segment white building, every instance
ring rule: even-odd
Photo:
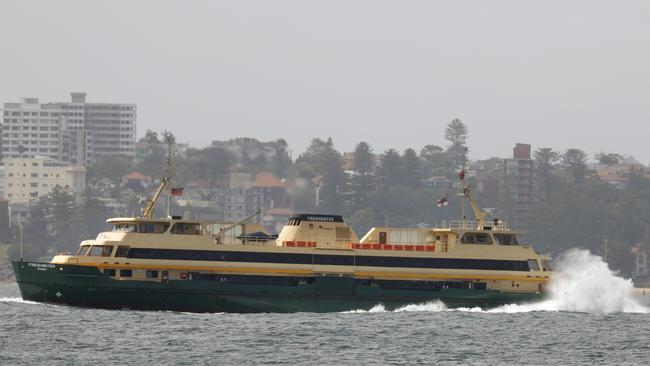
[[[0,155],[5,158],[44,156],[63,162],[78,165],[89,165],[95,158],[118,155],[135,156],[136,129],[136,105],[132,104],[87,103],[85,102],[86,93],[71,93],[71,101],[67,103],[40,103],[37,98],[22,98],[19,103],[4,103],[2,123],[0,125]]]
[[[80,199],[85,189],[86,184],[85,180],[86,176],[86,171],[84,167],[78,166],[63,165],[55,160],[45,157],[36,157],[32,158],[7,158],[3,160],[4,170],[4,178],[3,187],[4,197],[11,203],[28,203],[40,196],[48,194],[56,185],[66,188],[74,195],[76,199]]]

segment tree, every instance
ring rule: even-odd
[[[346,182],[346,177],[341,167],[342,163],[341,155],[334,147],[331,137],[325,141],[315,137],[307,149],[297,160],[297,162],[304,162],[312,166],[315,172],[322,177],[319,188],[319,203],[320,211],[325,212],[340,212],[342,205],[342,198],[339,192],[342,191]]]
[[[420,156],[423,166],[423,173],[428,177],[437,175],[440,176],[446,176],[450,174],[454,174],[454,169],[452,160],[450,158],[450,154],[446,152],[442,147],[435,145],[427,145],[420,151]]]
[[[98,194],[90,187],[86,187],[84,194],[84,198],[81,207],[79,207],[81,222],[81,226],[79,232],[80,239],[92,238],[96,236],[98,232],[106,231],[103,229],[107,229],[105,221],[107,216],[111,214],[109,210],[103,202],[98,199]]]
[[[158,144],[162,142],[158,139],[158,133],[153,131],[149,129],[147,129],[145,133],[145,136],[140,140],[149,144]]]
[[[74,198],[67,188],[56,185],[47,196],[47,201],[49,204],[48,220],[51,225],[51,233],[53,237],[54,250],[66,250],[76,247],[78,243],[76,233],[78,229],[80,218],[79,213],[76,207]]]
[[[594,157],[598,160],[599,164],[606,165],[613,165],[620,164],[624,159],[622,155],[615,153],[611,153],[607,154],[603,153],[599,153]]]
[[[45,196],[38,199],[31,205],[30,210],[29,220],[23,223],[23,258],[37,260],[46,255],[51,246],[53,239],[48,229],[49,222],[47,217],[49,204]],[[9,257],[15,259],[20,258],[20,228],[16,226],[12,232],[14,236],[13,242],[16,244],[10,248],[8,252]]]
[[[549,199],[549,191],[551,188],[553,171],[558,167],[560,160],[560,153],[549,148],[538,148],[533,154],[534,159],[537,172],[538,182],[539,189],[545,199]]]
[[[461,166],[463,162],[465,152],[465,148],[469,132],[465,124],[459,119],[454,119],[446,126],[445,133],[445,138],[449,143],[447,150],[450,154],[456,169]]]
[[[105,177],[114,182],[119,182],[123,176],[127,174],[133,170],[133,158],[123,155],[116,155],[118,156],[102,157],[97,158],[89,168],[88,166],[87,175],[88,179],[93,181]]]
[[[407,148],[401,158],[402,175],[404,176],[403,182],[408,186],[416,189],[420,188],[423,176],[422,163],[420,159],[412,148]]]
[[[355,173],[353,181],[355,187],[354,202],[356,206],[360,205],[365,201],[373,183],[373,174],[375,167],[374,155],[370,146],[365,142],[361,142],[356,145],[355,150],[353,154],[352,167]]]
[[[202,149],[188,149],[184,158],[177,159],[174,165],[176,174],[173,179],[176,184],[182,184],[193,180],[197,180],[207,182],[209,186],[209,194],[212,195],[212,191],[224,177],[234,159],[228,151],[218,147],[209,147]]]
[[[273,174],[279,177],[283,178],[287,177],[288,171],[292,164],[292,161],[287,151],[288,145],[284,139],[279,139],[275,141],[276,148],[275,149],[275,154],[271,161],[271,170]]]
[[[575,183],[583,183],[588,172],[588,169],[586,164],[588,155],[583,151],[579,149],[572,148],[565,151],[561,158],[562,166],[572,177]]]
[[[384,188],[400,185],[402,177],[401,161],[399,153],[394,149],[390,148],[384,152],[381,156],[377,174],[379,181]]]

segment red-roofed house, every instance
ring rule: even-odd
[[[152,182],[152,178],[144,175],[139,172],[135,171],[122,177],[123,188],[128,188],[136,192],[140,193],[146,188],[150,186]]]
[[[271,173],[265,171],[257,174],[251,184],[251,188],[264,195],[266,201],[271,200],[267,207],[272,208],[280,208],[289,206],[286,183]]]
[[[266,172],[261,172],[256,175],[255,178],[251,184],[251,187],[258,188],[286,188],[285,184],[277,177],[271,173],[264,171]]]

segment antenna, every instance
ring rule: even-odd
[[[458,196],[462,196],[461,205],[461,211],[463,227],[466,220],[465,213],[465,200],[469,201],[471,207],[478,222],[478,226],[477,229],[482,230],[485,228],[485,221],[489,213],[481,210],[473,198],[471,192],[471,186],[466,184],[466,173],[467,147],[464,147],[463,156],[463,160],[462,169],[459,174],[461,185],[461,192]]]
[[[460,191],[459,195],[463,197],[462,198],[460,203],[461,207],[461,219],[463,222],[466,220],[465,211],[465,203],[466,195],[465,193],[467,189],[465,180],[466,168],[467,151],[468,151],[467,147],[463,147],[462,158],[462,166],[461,170],[458,175],[460,180]]]
[[[171,185],[172,171],[173,145],[174,139],[170,132],[166,131],[164,133],[164,140],[167,145],[167,155],[165,161],[166,165],[165,172],[165,176],[169,178],[169,182]],[[170,218],[170,207],[171,195],[168,191],[167,198],[167,205],[166,216]]]

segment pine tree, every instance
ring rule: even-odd
[[[319,187],[315,188],[318,190],[318,201],[319,211],[324,212],[340,212],[343,204],[343,200],[340,192],[345,190],[346,177],[342,169],[342,160],[341,155],[334,147],[331,137],[324,141],[318,138],[313,139],[311,144],[303,154],[297,159],[297,163],[304,162],[312,166],[315,172],[322,177]]]
[[[454,119],[446,126],[445,133],[445,138],[449,143],[447,150],[450,154],[454,165],[454,169],[460,168],[463,162],[466,144],[469,132],[465,124],[459,119]]]
[[[585,181],[585,177],[588,172],[587,162],[588,156],[585,152],[579,149],[572,148],[565,151],[561,158],[562,163],[562,167],[571,175],[575,183],[581,183]]]
[[[391,148],[385,151],[380,160],[380,164],[378,168],[378,178],[381,185],[385,188],[397,186],[402,182],[402,171],[400,155],[396,150]]]
[[[404,151],[404,153],[401,158],[401,162],[403,181],[404,184],[410,187],[417,189],[421,187],[423,177],[422,162],[413,149],[409,148]]]
[[[433,176],[446,176],[449,172],[454,170],[453,163],[450,158],[450,154],[441,147],[436,145],[427,145],[420,151],[420,156],[423,166],[423,174],[428,177]]]
[[[355,187],[354,190],[354,202],[356,206],[361,205],[366,199],[373,185],[374,176],[373,176],[375,165],[374,155],[372,152],[372,148],[365,142],[359,142],[356,146],[353,156],[352,167],[355,173],[353,183]]]
[[[542,196],[547,200],[549,199],[553,176],[552,175],[554,170],[558,167],[560,160],[560,154],[550,148],[538,148],[533,154],[533,158],[535,159],[535,163],[537,174],[538,184],[538,188]]]

